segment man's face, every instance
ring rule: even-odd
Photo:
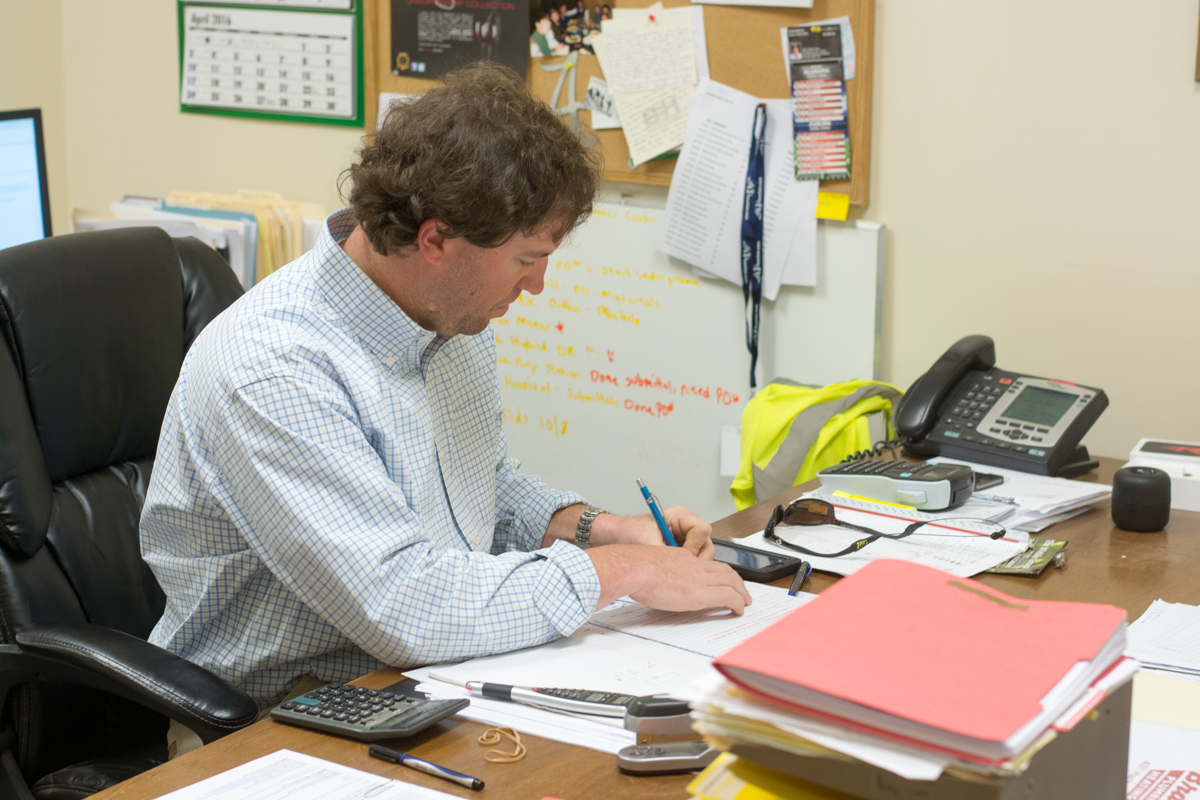
[[[460,239],[453,240],[456,247],[444,274],[443,299],[434,330],[442,335],[475,334],[482,332],[490,320],[503,316],[523,291],[534,295],[541,294],[549,256],[560,244],[548,233],[543,232],[530,236],[518,233],[507,242],[495,248],[482,248]]]

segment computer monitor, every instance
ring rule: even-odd
[[[0,111],[0,249],[51,236],[51,226],[44,143],[40,108],[14,111]]]

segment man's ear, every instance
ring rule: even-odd
[[[442,231],[447,227],[435,219],[431,218],[425,220],[418,229],[416,240],[416,244],[425,260],[431,264],[440,266],[446,261],[448,245],[452,248],[453,240],[443,235]]]

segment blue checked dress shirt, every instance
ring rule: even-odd
[[[422,329],[363,274],[339,246],[356,225],[350,209],[331,214],[315,248],[256,287],[207,326],[186,357],[166,414],[141,521],[142,552],[167,596],[165,612],[149,640],[237,684],[264,707],[279,701],[304,674],[337,681],[353,679],[386,664],[403,667],[454,660],[531,646],[568,634],[588,619],[600,596],[599,580],[587,554],[565,541],[538,550],[553,511],[583,498],[550,489],[505,454],[493,332],[447,338]]]

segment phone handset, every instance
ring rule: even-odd
[[[983,335],[971,335],[963,338],[948,349],[923,376],[918,379],[903,396],[895,415],[895,424],[898,435],[911,443],[925,439],[936,423],[941,406],[964,375],[971,370],[986,370],[995,366],[995,349],[993,339]]]

